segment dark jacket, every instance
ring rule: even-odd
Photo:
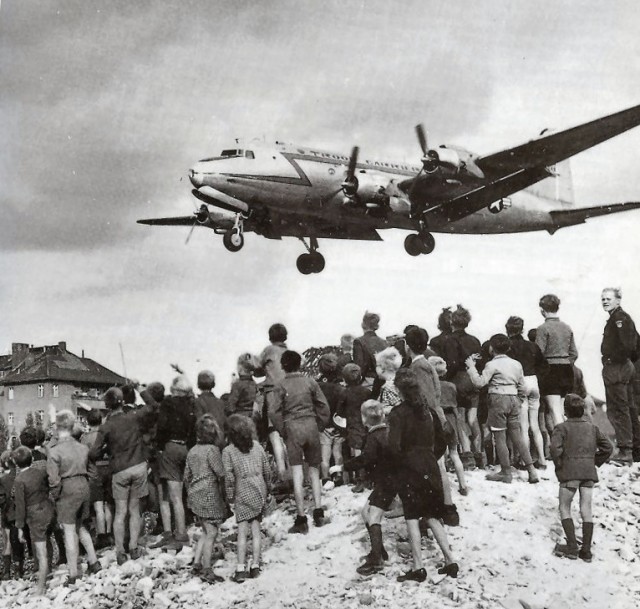
[[[344,398],[338,408],[337,414],[346,419],[346,431],[349,443],[354,446],[358,445],[365,437],[366,433],[366,429],[362,421],[361,411],[361,407],[364,402],[371,398],[371,391],[362,385],[348,385],[345,389]]]
[[[232,414],[239,414],[251,418],[253,413],[253,406],[257,393],[257,385],[251,375],[240,375],[238,379],[233,383],[227,403],[226,414],[228,416]]]
[[[524,376],[543,375],[547,366],[547,362],[537,344],[524,339],[521,333],[520,334],[509,337],[510,344],[509,357],[518,361],[522,365]]]
[[[270,419],[276,430],[283,434],[285,425],[288,421],[307,418],[314,418],[321,432],[329,422],[330,416],[329,405],[317,382],[313,379],[298,372],[286,374],[282,382],[276,385],[268,402]]]
[[[442,332],[441,334],[432,338],[430,342],[430,347],[436,354],[444,359],[445,350],[445,346],[448,339],[452,334],[449,332]]]
[[[0,508],[3,523],[13,523],[15,520],[15,504],[12,492],[16,476],[16,469],[12,469],[0,476]]]
[[[375,484],[384,484],[395,477],[396,472],[396,468],[393,455],[389,447],[388,436],[389,431],[387,424],[381,424],[368,429],[363,448],[362,453],[358,456],[351,459],[345,464],[345,468],[351,470],[366,469],[369,475],[370,480]]]
[[[48,479],[46,467],[43,463],[42,465],[33,465],[17,474],[14,487],[15,503],[15,519],[17,528],[24,528],[29,512],[29,507],[46,502],[50,502]]]
[[[353,347],[353,361],[360,367],[363,378],[376,378],[376,366],[375,355],[379,352],[388,347],[387,341],[380,337],[373,331],[366,331],[362,336],[354,340]]]
[[[628,360],[634,360],[637,356],[637,333],[635,325],[632,319],[622,308],[618,307],[611,313],[605,325],[601,347],[602,358],[604,363],[624,363]]]
[[[465,361],[470,355],[481,352],[481,345],[479,340],[475,337],[466,333],[464,330],[456,330],[449,335],[444,344],[444,352],[442,356],[445,360],[447,364],[447,371],[446,380],[452,380],[459,372],[466,372],[466,368]]]
[[[195,399],[195,415],[196,421],[201,417],[205,415],[211,415],[216,421],[222,434],[224,434],[224,427],[226,419],[225,406],[224,402],[209,391],[204,391]]]
[[[158,418],[156,436],[156,441],[160,450],[163,450],[167,442],[172,441],[184,442],[189,448],[195,445],[196,441],[195,432],[195,424],[196,420],[195,409],[195,398],[191,395],[187,396],[166,396],[160,405],[158,413]]]
[[[578,419],[570,419],[556,426],[552,433],[550,447],[551,455],[555,465],[556,475],[559,482],[564,482],[572,480],[598,481],[596,466],[602,465],[610,456],[613,450],[611,442],[604,436],[600,430],[585,417]]]
[[[328,423],[325,427],[325,429],[335,429],[335,425],[333,423],[333,416],[342,408],[342,404],[345,398],[345,388],[336,380],[329,380],[325,377],[321,377],[318,381],[318,384],[328,403],[330,411],[330,418]]]

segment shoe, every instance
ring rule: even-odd
[[[533,465],[534,465],[535,469],[540,470],[546,470],[547,468],[547,464],[545,463],[541,463],[537,461],[535,461]]]
[[[231,578],[231,580],[237,583],[243,583],[248,578],[248,574],[245,569],[240,571],[236,571]]]
[[[356,572],[361,575],[366,576],[372,575],[381,571],[384,567],[382,559],[377,560],[371,557],[368,557],[364,564],[357,568]]]
[[[249,577],[253,579],[258,577],[259,576],[261,572],[260,567],[254,566],[252,566],[249,571]]]
[[[442,520],[445,525],[452,527],[456,527],[460,525],[460,521],[459,514],[455,505],[451,504],[452,505],[444,505],[444,512]]]
[[[538,476],[529,474],[528,480],[529,484],[536,484],[540,482],[540,480]]]
[[[223,560],[225,557],[223,550],[218,546],[213,548],[211,558],[212,561]]]
[[[640,450],[638,450],[634,449],[632,452],[632,458],[633,462],[640,462]]]
[[[578,547],[574,547],[564,544],[556,544],[553,552],[555,556],[568,558],[572,560],[576,560],[579,554]]]
[[[97,561],[87,566],[89,567],[87,569],[87,574],[91,574],[89,575],[95,574],[102,570],[102,566],[100,562],[98,561]]]
[[[322,489],[326,491],[329,491],[334,489],[336,485],[335,484],[333,480],[332,480],[327,479],[323,484]]]
[[[110,546],[110,542],[108,534],[97,534],[96,541],[94,545],[96,551],[104,549]]]
[[[475,468],[476,464],[474,455],[470,452],[463,452],[460,456],[463,466],[464,470],[471,470]]]
[[[486,456],[481,452],[477,453],[474,453],[473,456],[474,460],[474,464],[477,469],[481,469],[481,470],[486,468]]]
[[[168,532],[164,531],[160,538],[153,543],[148,546],[149,548],[154,549],[164,547],[171,544],[174,538],[172,532]]]
[[[116,555],[116,560],[118,565],[120,566],[127,562],[128,558],[126,553],[122,552],[118,552]]]
[[[203,573],[203,567],[201,563],[196,563],[192,565],[191,570],[191,574],[194,576],[201,576]]]
[[[143,554],[142,550],[139,546],[135,548],[131,549],[129,555],[132,560],[136,560],[140,558]]]
[[[450,563],[438,569],[438,573],[446,575],[453,578],[457,578],[458,572],[459,572],[459,568],[458,564],[454,562],[455,563]]]
[[[425,568],[420,569],[407,571],[407,572],[401,575],[396,578],[398,582],[412,581],[421,582],[425,582],[427,575]]]
[[[352,491],[354,493],[358,494],[364,492],[365,488],[365,486],[363,482],[359,482],[353,486]]]
[[[624,465],[630,465],[633,461],[633,457],[631,449],[618,449],[611,458],[610,460],[617,463]]]
[[[62,585],[66,587],[75,585],[76,583],[79,578],[78,576],[74,576],[68,575],[65,579]]]
[[[493,474],[486,475],[485,479],[488,481],[502,482],[508,484],[512,483],[512,473],[506,473],[501,471]]]
[[[224,578],[214,573],[213,570],[210,570],[205,572],[203,570],[199,575],[201,580],[206,582],[210,584],[221,583],[225,581]]]
[[[459,490],[460,495],[465,496],[469,495],[469,491],[468,487],[460,487]]]
[[[586,562],[592,562],[592,554],[590,550],[589,549],[581,548],[578,553],[578,557],[582,560]]]
[[[318,508],[313,510],[313,518],[314,524],[316,527],[320,527],[324,525],[325,523],[324,511],[323,508]]]
[[[306,516],[297,515],[293,526],[289,528],[288,532],[293,533],[308,534],[308,525]]]
[[[174,549],[180,551],[185,545],[189,545],[190,541],[188,534],[184,534],[180,535],[178,534],[174,534],[172,539],[166,544],[163,547],[170,549]]]

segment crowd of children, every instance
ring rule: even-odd
[[[414,564],[398,581],[425,581],[420,538],[428,528],[444,555],[440,573],[456,578],[459,567],[448,541],[445,527],[460,523],[446,468],[455,473],[460,496],[469,493],[464,470],[498,464],[500,469],[485,476],[489,482],[512,483],[514,466],[526,469],[529,483],[536,484],[548,457],[554,461],[560,486],[560,514],[567,541],[553,550],[559,556],[591,560],[592,519],[591,500],[597,466],[611,457],[612,445],[591,421],[589,404],[567,380],[566,359],[574,369],[575,343],[566,323],[558,331],[544,326],[544,345],[555,364],[548,366],[538,343],[523,339],[523,320],[512,316],[506,323],[507,334],[496,334],[484,344],[465,332],[472,316],[460,305],[456,310],[444,309],[437,324],[442,334],[430,340],[426,330],[413,324],[401,335],[385,340],[378,336],[379,315],[365,313],[362,337],[343,336],[340,349],[324,353],[316,362],[315,375],[302,373],[302,355],[287,348],[287,330],[281,323],[269,328],[270,344],[258,357],[246,352],[238,358],[238,377],[225,400],[214,395],[215,375],[203,370],[197,378],[198,397],[180,367],[167,396],[161,383],[110,388],[104,395],[104,409],[89,411],[84,429],[69,410],[58,412],[48,440],[40,428],[25,428],[19,447],[1,454],[0,503],[4,536],[4,579],[9,578],[12,558],[19,578],[23,575],[25,544],[36,563],[38,593],[43,594],[56,543],[60,562],[67,562],[70,584],[82,575],[78,546],[83,548],[89,574],[102,569],[96,552],[114,543],[118,564],[141,557],[142,509],[157,513],[154,548],[179,548],[191,542],[186,528],[191,517],[201,527],[191,571],[211,584],[223,580],[214,570],[219,526],[233,514],[237,522],[237,566],[232,579],[238,583],[261,575],[261,522],[272,495],[292,492],[297,516],[288,532],[305,534],[310,530],[305,508],[305,477],[311,486],[313,526],[320,527],[327,523],[321,494],[348,482],[355,493],[371,490],[362,511],[372,548],[356,571],[365,576],[381,571],[388,556],[383,541],[383,515],[401,501]],[[582,520],[582,548],[578,547],[570,504],[579,489]],[[540,300],[543,311],[558,304],[551,297]],[[564,400],[566,421],[558,412],[557,396]],[[540,410],[539,379],[547,408]]]

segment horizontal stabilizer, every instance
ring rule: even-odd
[[[640,202],[626,202],[594,207],[557,210],[549,212],[553,221],[557,228],[583,223],[589,218],[607,215],[635,209],[640,209]]]
[[[151,225],[176,226],[189,226],[193,225],[194,221],[194,216],[193,215],[189,216],[186,216],[163,218],[141,219],[136,222],[140,224]]]

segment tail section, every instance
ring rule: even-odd
[[[575,202],[571,168],[569,159],[548,168],[554,173],[554,176],[545,179],[528,188],[527,191],[539,197],[554,201],[556,201],[561,204],[560,209],[570,208],[574,207]]]

